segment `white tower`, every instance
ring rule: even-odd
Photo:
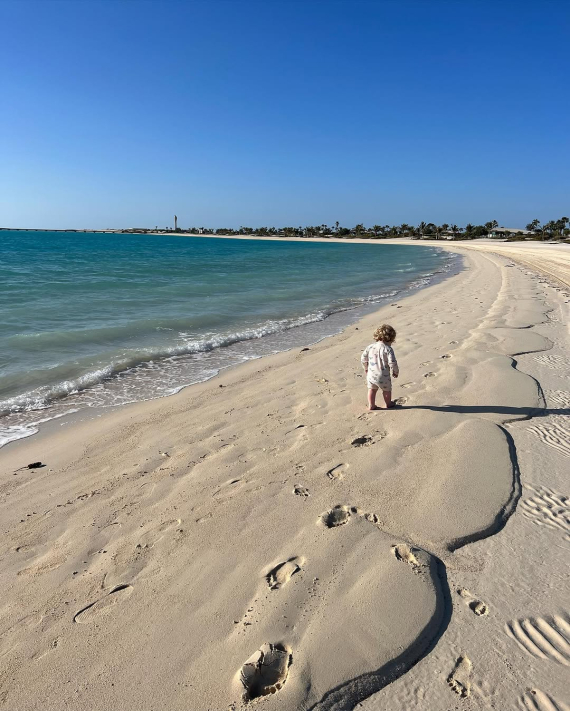
[[[176,232],[177,229],[177,217],[175,214],[174,219],[174,228]]]

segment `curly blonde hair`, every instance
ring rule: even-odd
[[[396,331],[391,325],[384,324],[375,330],[373,336],[375,341],[381,341],[385,343],[390,344],[394,342],[396,338]]]

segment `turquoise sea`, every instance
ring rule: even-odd
[[[190,384],[213,377],[220,369],[260,356],[317,341],[340,330],[381,303],[403,295],[453,268],[458,259],[434,247],[422,246],[241,240],[182,236],[0,231],[0,444],[34,433],[42,421],[84,408],[101,408],[171,394]]]

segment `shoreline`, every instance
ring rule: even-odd
[[[328,238],[268,237],[234,235],[184,235],[175,234],[172,236],[213,238],[220,239],[235,239],[281,241],[334,243],[426,245],[463,256],[470,251],[482,251],[506,256],[542,274],[549,279],[553,279],[564,288],[570,288],[570,268],[564,245],[546,244],[531,242],[508,243],[490,239],[484,239],[462,242],[439,240],[416,240],[409,238],[394,238],[381,240]],[[133,402],[95,407],[75,407],[70,404],[71,410],[50,416],[45,422],[41,416],[43,411],[38,411],[38,420],[25,426],[33,427],[38,430],[25,436],[4,443],[0,450],[16,442],[38,436],[41,430],[46,428],[51,431],[51,422],[61,426],[85,417],[89,419],[97,418],[116,407],[120,408],[147,400],[138,400]],[[184,389],[207,381],[198,381],[181,387],[178,392],[153,397],[151,400],[174,396]],[[217,377],[227,369],[222,368],[215,377]],[[156,236],[161,233],[148,233]],[[331,334],[323,337],[328,338],[335,334]],[[238,367],[234,364],[228,367]],[[262,354],[262,358],[268,357]]]
[[[251,361],[170,397],[122,407],[120,412],[14,443],[0,451],[3,541],[0,556],[8,581],[4,616],[6,669],[0,675],[0,700],[15,708],[64,707],[60,692],[79,664],[84,674],[74,686],[74,708],[95,711],[128,702],[142,708],[242,709],[240,670],[254,652],[272,644],[285,661],[278,690],[259,702],[263,711],[362,706],[373,711],[418,708],[443,711],[460,695],[467,710],[482,700],[507,709],[525,689],[527,675],[553,698],[562,698],[564,681],[555,665],[535,663],[502,630],[514,616],[559,614],[564,590],[555,591],[557,542],[561,529],[538,529],[520,484],[560,491],[565,453],[551,444],[567,405],[545,411],[541,393],[561,393],[566,332],[560,314],[565,298],[560,291],[502,257],[472,248],[466,271],[399,300],[402,308],[386,306],[304,352],[289,351]],[[395,383],[395,396],[404,400],[397,410],[365,412],[366,392],[358,359],[379,317],[395,324],[401,376]],[[12,474],[25,461],[46,461],[46,468]],[[502,644],[488,645],[489,625]],[[504,536],[513,555],[504,562]]]
[[[368,304],[363,301],[360,305],[330,313],[326,318],[283,331],[265,335],[257,339],[239,341],[229,345],[236,347],[258,340],[268,348],[268,344],[285,335],[285,340],[280,344],[276,344],[276,349],[267,353],[262,346],[259,354],[247,358],[245,362],[266,357],[276,352],[287,352],[296,348],[314,344],[339,334],[371,313],[386,305],[390,300],[407,298],[411,294],[439,283],[463,268],[458,259],[455,266],[445,262],[429,275],[429,283],[425,284],[423,278],[414,281],[380,301]],[[239,362],[220,367],[217,373],[191,383],[182,385],[174,392],[165,392],[115,405],[107,404],[93,406],[77,402],[74,398],[89,394],[91,389],[103,383],[112,383],[115,376],[111,376],[80,391],[78,395],[71,393],[64,397],[53,401],[48,408],[42,410],[28,411],[34,417],[34,421],[19,422],[10,426],[28,429],[29,433],[0,444],[0,449],[10,446],[15,442],[37,436],[44,429],[52,430],[54,426],[61,427],[82,419],[90,420],[128,405],[175,396],[183,390],[219,376],[230,368],[238,367],[244,363]],[[328,330],[323,336],[318,332]],[[169,356],[162,359],[166,361],[173,357]],[[131,368],[120,372],[124,375]],[[450,252],[443,248],[440,252]],[[292,346],[287,340],[295,342]],[[326,323],[331,325],[325,329]],[[215,347],[214,352],[221,349]]]

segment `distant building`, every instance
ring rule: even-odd
[[[493,229],[489,232],[489,237],[494,238],[503,238],[507,237],[511,235],[524,236],[530,236],[536,234],[533,232],[525,229],[497,227]]]
[[[174,219],[174,229],[176,230],[178,229],[177,224],[177,217],[175,214]]]

